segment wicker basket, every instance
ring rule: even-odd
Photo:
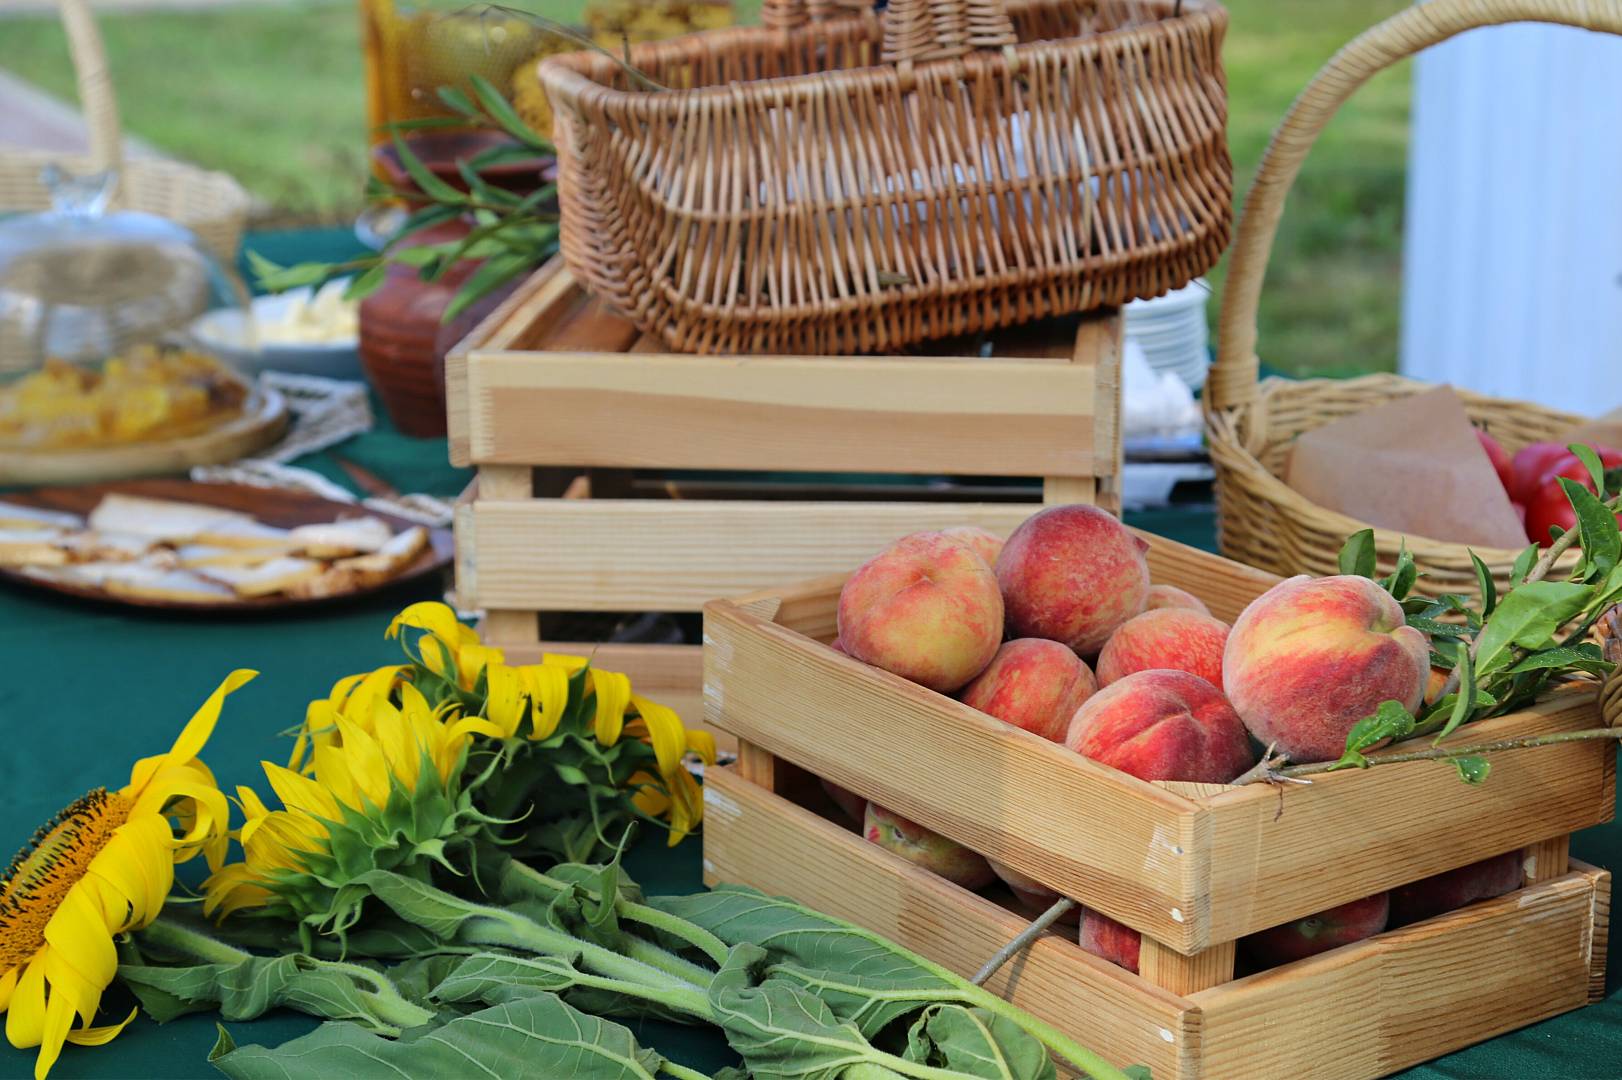
[[[669,91],[640,90],[612,56],[582,52],[543,61],[540,76],[556,111],[565,258],[576,277],[678,351],[844,353],[891,351],[911,343],[1162,294],[1208,270],[1225,246],[1230,232],[1232,179],[1225,137],[1226,97],[1220,52],[1227,14],[1211,0],[1007,0],[904,0],[893,0],[882,20],[844,0],[766,0],[766,27],[717,31],[634,48],[630,62]]]
[[[1336,574],[1338,553],[1346,538],[1367,524],[1316,505],[1281,480],[1291,442],[1301,433],[1397,397],[1429,390],[1429,385],[1387,374],[1347,380],[1268,380],[1258,385],[1256,313],[1272,244],[1288,192],[1313,142],[1344,101],[1369,77],[1403,58],[1472,28],[1521,21],[1542,21],[1622,34],[1622,0],[1435,0],[1406,9],[1363,34],[1335,55],[1299,96],[1270,142],[1245,203],[1222,302],[1218,352],[1205,392],[1207,432],[1217,478],[1220,548],[1227,557],[1279,573]],[[1405,541],[1422,573],[1416,590],[1428,594],[1476,592],[1475,572],[1466,545],[1374,529],[1380,565],[1391,566]],[[1558,437],[1582,418],[1533,405],[1460,392],[1467,412],[1512,451],[1530,442]],[[1476,548],[1504,590],[1517,551]],[[1563,557],[1571,565],[1578,553]]]
[[[102,42],[85,0],[60,0],[62,18],[76,72],[79,94],[89,132],[90,155],[78,156],[46,152],[7,150],[0,158],[0,212],[45,210],[51,206],[49,191],[40,176],[47,165],[57,164],[74,173],[117,171],[119,175],[112,206],[164,216],[192,230],[233,276],[238,249],[250,205],[249,197],[232,177],[177,161],[146,158],[124,160],[120,125]]]

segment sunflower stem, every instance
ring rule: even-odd
[[[151,945],[164,952],[177,954],[203,963],[237,964],[252,955],[210,936],[181,926],[169,919],[160,916],[137,934],[142,945]]]
[[[367,988],[362,990],[372,1007],[376,1018],[402,1031],[429,1023],[437,1014],[412,1002],[401,994],[391,979],[382,973],[362,965],[342,961],[316,960],[321,966],[345,975]]]
[[[725,963],[729,950],[720,938],[699,926],[648,906],[617,897],[615,901],[616,913],[623,919],[649,927],[686,942],[705,955],[718,966]],[[524,886],[537,890],[539,894],[551,899],[570,889],[569,884],[549,876],[518,860],[512,860],[508,865]],[[581,886],[583,892],[593,901],[601,903],[601,896]]]

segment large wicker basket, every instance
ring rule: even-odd
[[[1220,53],[1227,14],[1211,0],[1007,0],[908,0],[893,0],[881,19],[844,0],[766,0],[766,27],[717,31],[634,48],[631,63],[667,91],[641,88],[613,57],[582,52],[543,61],[540,75],[556,111],[565,258],[575,276],[678,351],[841,353],[869,352],[1165,293],[1208,270],[1227,243],[1231,220],[1232,168],[1225,140],[1226,96]]]
[[[102,41],[85,0],[61,0],[60,7],[77,78],[78,90],[89,133],[90,153],[86,156],[7,150],[0,157],[0,212],[47,210],[51,205],[49,191],[41,176],[47,165],[56,164],[74,173],[115,171],[119,174],[111,205],[166,217],[191,229],[228,270],[233,271],[250,204],[249,197],[232,177],[173,160],[124,157],[120,125]]]
[[[1312,503],[1281,480],[1291,442],[1301,433],[1396,397],[1428,390],[1429,385],[1387,374],[1348,380],[1268,380],[1258,385],[1256,313],[1274,236],[1291,186],[1315,139],[1342,104],[1367,78],[1405,57],[1472,28],[1521,21],[1541,21],[1622,34],[1622,0],[1434,0],[1404,10],[1360,36],[1335,55],[1301,93],[1271,140],[1245,203],[1222,302],[1218,353],[1205,392],[1207,432],[1217,478],[1220,548],[1228,557],[1282,574],[1333,574],[1344,539],[1367,524]],[[1428,594],[1476,592],[1476,577],[1467,546],[1378,528],[1374,532],[1381,565],[1391,566],[1405,541],[1423,574],[1416,589]],[[1467,412],[1512,451],[1531,442],[1557,437],[1581,418],[1530,404],[1460,393]],[[1516,550],[1475,549],[1492,570],[1499,590],[1506,586]]]

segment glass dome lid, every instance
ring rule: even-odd
[[[49,359],[93,368],[138,346],[155,345],[181,332],[203,311],[238,304],[227,276],[190,230],[153,214],[107,209],[115,176],[111,172],[75,178],[51,168],[45,178],[54,202],[52,210],[0,219],[0,379],[11,379],[38,369]]]

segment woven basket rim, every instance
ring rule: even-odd
[[[1385,371],[1346,379],[1271,377],[1261,380],[1256,401],[1207,412],[1206,435],[1214,456],[1225,467],[1244,476],[1243,482],[1283,511],[1294,516],[1315,515],[1324,525],[1339,527],[1347,537],[1364,529],[1372,529],[1378,548],[1394,550],[1404,543],[1416,557],[1459,557],[1460,553],[1472,550],[1489,564],[1513,561],[1524,548],[1500,549],[1411,534],[1366,522],[1316,503],[1288,485],[1238,438],[1239,417],[1258,411],[1266,418],[1268,402],[1292,392],[1308,392],[1329,385],[1348,387],[1433,387],[1428,383]],[[1526,408],[1541,408],[1527,403],[1453,387],[1461,401],[1505,403]],[[1577,552],[1569,552],[1558,565],[1567,566],[1577,561]]]
[[[602,103],[635,108],[661,108],[673,102],[684,104],[737,99],[738,94],[772,96],[785,106],[797,103],[798,91],[810,95],[832,77],[865,77],[881,84],[899,84],[903,79],[895,63],[879,62],[860,68],[846,68],[699,87],[675,88],[652,93],[603,85],[587,73],[600,61],[597,52],[578,51],[545,57],[539,63],[539,78],[548,94],[558,100],[573,102],[588,93]],[[1168,14],[1150,23],[1136,24],[1076,37],[1030,41],[1006,47],[1017,57],[1035,60],[1076,50],[1127,49],[1162,38],[1180,26],[1206,36],[1225,30],[1228,15],[1218,0],[1182,0],[1181,14]],[[707,36],[728,35],[733,44],[744,47],[778,46],[794,35],[825,34],[866,26],[875,47],[882,43],[881,20],[873,13],[824,20],[792,31],[753,26],[703,31],[631,47],[631,62],[638,65],[647,53],[670,53],[709,48],[702,43]],[[974,51],[965,56],[915,63],[908,83],[960,79],[965,73],[980,74],[1004,63],[1003,49]],[[1006,0],[1009,13],[1060,6],[1064,0]],[[1145,3],[1175,4],[1175,0],[1138,0]]]

